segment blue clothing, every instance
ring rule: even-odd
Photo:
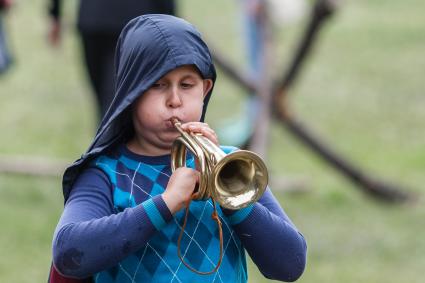
[[[305,241],[285,214],[269,190],[264,195],[258,203],[238,211],[218,210],[223,224],[223,235],[224,251],[222,264],[217,272],[207,276],[195,274],[183,265],[177,255],[177,241],[184,215],[183,210],[172,216],[161,196],[168,182],[171,172],[169,155],[153,157],[141,156],[131,152],[123,145],[116,150],[106,155],[99,156],[77,181],[66,204],[64,212],[55,234],[54,247],[54,262],[57,269],[65,275],[80,278],[84,278],[95,273],[95,282],[138,282],[247,282],[247,273],[245,255],[246,248],[263,274],[268,278],[292,281],[299,277],[303,271],[305,263]],[[219,260],[219,245],[217,225],[211,218],[212,204],[209,200],[192,202],[187,225],[182,241],[181,252],[187,262],[200,271],[211,271]],[[188,165],[193,164],[193,159],[188,159]],[[229,152],[230,148],[224,148],[225,152]]]
[[[0,75],[8,70],[12,62],[12,57],[9,50],[6,39],[5,32],[3,28],[3,15],[0,6]]]

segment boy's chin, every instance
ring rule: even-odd
[[[175,141],[180,135],[180,133],[178,131],[174,130],[172,131],[166,131],[163,135],[162,140],[167,143],[171,143]]]
[[[159,147],[164,148],[162,149],[167,149],[171,151],[171,149],[175,140],[177,139],[178,135],[176,136],[169,136],[161,140]]]

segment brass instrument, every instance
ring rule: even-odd
[[[177,243],[177,249],[179,258],[186,267],[192,271],[199,274],[206,275],[213,273],[218,270],[222,260],[223,250],[223,236],[220,218],[217,213],[216,202],[218,202],[222,207],[235,210],[243,208],[255,202],[263,195],[268,183],[268,171],[262,159],[253,152],[245,150],[240,150],[227,154],[216,145],[208,139],[200,134],[186,132],[181,128],[181,124],[177,119],[173,119],[172,122],[181,135],[173,142],[171,153],[171,165],[173,173],[178,168],[186,165],[186,158],[187,148],[197,159],[200,173],[200,178],[198,188],[186,205],[186,211],[184,220]],[[187,221],[190,203],[192,199],[199,200],[206,200],[211,198],[214,209],[212,216],[213,220],[217,222],[220,242],[220,253],[218,262],[212,271],[202,272],[195,269],[185,262],[181,254],[180,244]]]
[[[261,197],[265,190],[268,183],[268,171],[262,159],[256,154],[250,151],[244,150],[239,150],[226,155],[220,148],[208,139],[200,134],[188,133],[181,129],[181,123],[175,119],[173,124],[181,134],[173,143],[171,154],[171,165],[173,172],[180,167],[185,166],[186,162],[186,152],[188,148],[197,159],[199,164],[201,174],[196,199],[200,199],[205,200],[211,198],[216,201],[223,207],[230,209],[241,209],[255,202]]]

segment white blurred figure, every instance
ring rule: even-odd
[[[305,0],[267,0],[269,9],[269,14],[273,23],[279,26],[282,26],[290,24],[296,23],[305,16],[307,9],[307,4]]]

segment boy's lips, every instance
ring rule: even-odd
[[[181,119],[177,117],[172,117],[170,118],[166,120],[165,119],[165,124],[167,128],[171,128],[175,129],[174,123],[177,121],[181,121]]]

